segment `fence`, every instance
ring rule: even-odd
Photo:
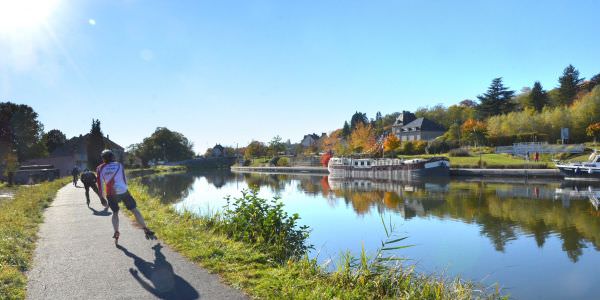
[[[495,152],[498,153],[511,154],[513,155],[524,156],[528,153],[533,154],[531,153],[550,154],[565,153],[576,154],[583,153],[585,148],[583,144],[576,144],[552,145],[545,143],[516,143],[511,146],[506,146],[496,147]]]

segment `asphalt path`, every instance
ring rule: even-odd
[[[91,202],[89,209],[86,204],[84,190],[70,184],[60,189],[54,202],[44,213],[45,220],[40,228],[39,237],[34,256],[33,267],[28,274],[27,299],[34,299],[247,299],[243,293],[222,283],[218,276],[210,273],[184,258],[159,240],[150,241],[145,239],[143,232],[121,213],[120,218],[120,227],[121,237],[117,248],[112,238],[111,212],[103,209],[97,196],[90,190]]]

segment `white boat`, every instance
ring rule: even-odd
[[[352,158],[338,157],[334,157],[329,160],[328,167],[330,177],[335,178],[375,179],[394,180],[404,180],[414,178],[419,178],[445,176],[449,176],[450,163],[448,157],[437,157],[418,159],[405,160],[401,159]]]
[[[600,178],[600,156],[595,150],[590,156],[587,162],[558,163],[556,166],[559,170],[565,177],[576,178]]]

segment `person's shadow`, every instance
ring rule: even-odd
[[[125,255],[134,259],[134,263],[138,270],[131,268],[129,270],[131,274],[138,282],[142,287],[160,299],[199,299],[199,293],[184,279],[174,273],[172,265],[166,260],[165,256],[161,253],[162,245],[159,243],[153,246],[155,258],[154,262],[148,262],[129,251],[121,245],[117,245],[117,248],[124,252]],[[140,272],[144,276],[140,277]]]
[[[99,211],[90,206],[87,207],[93,212],[93,215],[98,216],[110,216],[112,213],[108,211],[108,208],[107,208],[103,210]]]

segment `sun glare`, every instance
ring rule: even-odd
[[[57,8],[59,0],[0,0],[0,33],[19,33],[24,30],[36,29],[41,26],[54,11]]]

